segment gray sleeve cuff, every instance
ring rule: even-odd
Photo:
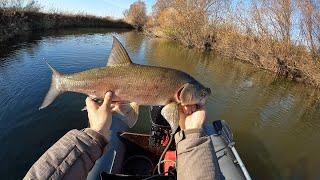
[[[108,143],[107,139],[104,136],[97,132],[89,128],[87,128],[83,130],[84,132],[98,143],[102,150],[104,149],[104,148]],[[111,130],[109,133],[109,137],[111,134]]]
[[[175,136],[175,141],[177,145],[180,141],[181,141],[185,139],[190,139],[199,138],[205,136],[203,129],[202,128],[200,129],[196,129],[182,130],[176,133]]]

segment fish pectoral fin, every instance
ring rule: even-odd
[[[131,128],[135,125],[138,119],[139,111],[139,106],[137,103],[133,102],[126,104],[120,104],[122,103],[115,104],[115,108],[112,110],[119,116],[120,116],[119,118]]]
[[[161,111],[161,115],[166,119],[170,126],[173,134],[174,133],[177,131],[177,130],[179,126],[179,118],[180,120],[179,113],[179,105],[175,102],[173,102],[169,104],[165,105]]]
[[[120,42],[116,37],[113,37],[113,44],[111,52],[108,59],[107,66],[127,66],[133,64],[127,52],[123,46]]]

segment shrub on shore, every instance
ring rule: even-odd
[[[223,55],[248,62],[256,66],[279,74],[296,81],[300,81],[320,87],[320,0],[248,0],[244,1],[232,0],[157,0],[153,8],[153,13],[147,23],[145,31],[161,36],[177,40],[189,47],[194,47],[203,49],[212,50]]]
[[[134,26],[136,29],[141,30],[144,26],[147,20],[146,10],[146,6],[145,3],[139,0],[131,4],[129,9],[124,11],[124,13],[125,21]]]

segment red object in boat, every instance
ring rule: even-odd
[[[167,151],[164,158],[164,172],[167,172],[175,167],[176,157],[176,151]],[[168,175],[168,173],[164,174],[167,175]]]
[[[165,135],[164,135],[161,141],[162,146],[165,147],[167,146],[170,140],[170,138],[168,134],[167,134]]]

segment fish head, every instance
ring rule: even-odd
[[[178,91],[176,95],[177,102],[184,106],[187,105],[196,105],[194,104],[200,105],[204,105],[206,101],[211,94],[211,89],[204,86],[197,82],[185,83]]]

